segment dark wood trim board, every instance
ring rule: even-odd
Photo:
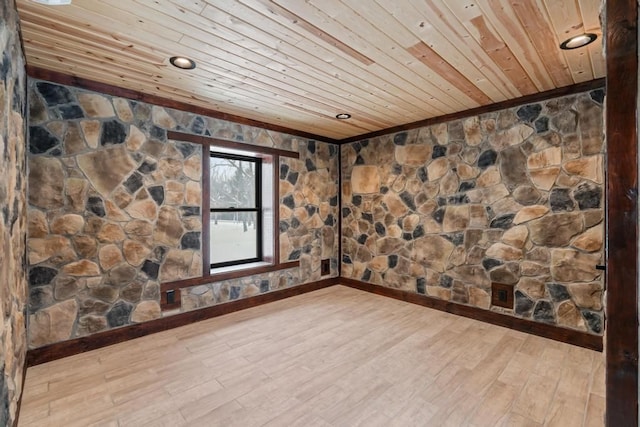
[[[438,310],[496,325],[555,340],[598,351],[603,351],[603,337],[541,323],[535,322],[475,307],[455,303],[411,292],[376,285],[352,279],[340,278],[340,284],[361,290]]]
[[[157,95],[152,95],[99,82],[33,66],[27,66],[27,73],[30,77],[64,85],[72,86],[105,94],[148,103],[158,106],[180,110],[232,122],[265,129],[328,143],[339,143],[336,140],[326,137],[278,125],[272,124],[218,111],[168,99]]]
[[[438,124],[450,121],[497,111],[531,103],[538,102],[549,99],[601,88],[605,87],[605,79],[601,78],[581,83],[550,90],[521,97],[507,100],[462,111],[409,123],[340,140],[339,144],[345,144],[398,132],[405,131]]]
[[[606,301],[606,425],[611,427],[638,426],[638,218],[638,139],[637,135],[638,91],[638,0],[610,0],[605,3],[606,66],[607,72],[606,122],[607,160],[606,198],[607,256],[606,281],[607,294]]]
[[[177,314],[142,323],[127,326],[98,333],[88,336],[61,342],[30,350],[27,353],[26,366],[32,366],[104,347],[147,335],[175,328],[211,318],[250,308],[335,285],[340,281],[335,277],[254,296],[192,311]]]

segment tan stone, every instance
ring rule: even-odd
[[[182,162],[178,160],[170,158],[162,158],[158,163],[158,170],[162,172],[163,176],[167,179],[178,179],[182,174]]]
[[[430,181],[435,181],[443,177],[451,169],[449,160],[445,157],[440,157],[430,163],[427,168],[428,177]]]
[[[524,124],[519,124],[505,131],[499,131],[490,135],[489,141],[492,147],[498,150],[501,150],[507,147],[520,144],[535,132],[531,127]]]
[[[200,182],[189,181],[186,185],[185,200],[186,204],[196,206],[200,206],[202,203],[202,195],[200,186]]]
[[[41,347],[45,345],[67,340],[72,337],[73,328],[77,313],[78,307],[75,299],[71,299],[41,310],[29,316],[29,347],[34,348]]]
[[[560,172],[560,167],[550,167],[545,169],[533,170],[530,171],[530,176],[532,181],[536,187],[542,190],[548,191],[552,188],[556,181]]]
[[[359,165],[353,167],[351,179],[351,185],[353,193],[358,194],[378,193],[380,186],[380,178],[377,166],[363,166]]]
[[[431,133],[437,141],[439,145],[448,145],[448,132],[447,123],[442,123],[435,125],[430,128]]]
[[[131,240],[125,240],[123,246],[123,252],[126,260],[133,266],[139,266],[146,259],[151,250],[144,245],[138,242]]]
[[[82,216],[75,214],[67,214],[59,217],[54,220],[51,226],[52,232],[56,234],[67,235],[73,235],[81,232],[84,226],[84,219]]]
[[[123,98],[113,98],[113,104],[115,108],[118,118],[124,122],[131,122],[134,120],[134,116],[129,105],[129,101]]]
[[[98,256],[101,267],[105,270],[109,270],[115,266],[123,261],[123,258],[120,250],[115,244],[109,244],[100,248]]]
[[[106,197],[136,168],[136,164],[131,158],[127,152],[126,148],[121,146],[118,146],[77,156],[78,165],[87,177],[95,189],[102,195]]]
[[[495,243],[489,247],[486,252],[487,257],[495,258],[508,261],[512,261],[519,260],[523,258],[523,250],[507,245],[503,243]]]
[[[396,224],[394,224],[388,227],[387,228],[387,235],[390,237],[397,238],[401,237],[403,233],[401,228]]]
[[[522,208],[515,216],[513,220],[513,224],[521,224],[541,217],[549,212],[549,208],[543,205],[534,205]]]
[[[521,226],[517,226],[505,231],[502,240],[504,243],[514,247],[522,249],[526,242],[529,232],[526,226],[522,225]]]
[[[488,221],[486,209],[482,206],[478,205],[470,205],[470,219],[469,226],[474,228],[478,227],[482,228],[487,227]]]
[[[94,93],[80,93],[78,96],[78,100],[88,117],[95,118],[105,118],[112,117],[115,115],[113,107],[108,98]]]
[[[604,173],[603,169],[604,159],[602,155],[597,155],[593,156],[589,156],[567,162],[563,166],[565,171],[571,174],[579,176],[593,181],[599,184],[604,183]]]
[[[562,147],[550,147],[539,152],[533,153],[527,157],[527,165],[529,169],[541,169],[546,168],[552,166],[560,165],[562,160]]]
[[[577,237],[570,245],[576,248],[583,250],[587,252],[593,252],[598,251],[602,248],[604,235],[604,224],[600,224],[587,230],[582,234]]]
[[[455,171],[450,171],[440,180],[440,194],[444,196],[448,195],[456,194],[459,186],[459,179]]]
[[[500,183],[502,178],[498,169],[496,166],[491,166],[484,171],[478,178],[476,181],[476,184],[478,188],[490,187]]]
[[[389,192],[384,195],[382,200],[388,208],[390,213],[395,217],[400,217],[406,214],[409,210],[408,208],[397,194],[392,192]]]
[[[73,243],[78,253],[81,258],[91,258],[97,254],[97,244],[96,240],[92,237],[83,235],[73,237]]]
[[[579,329],[586,329],[584,320],[580,312],[576,307],[571,301],[563,301],[558,305],[557,310],[557,320],[559,325],[572,328]]]
[[[602,298],[603,294],[603,288],[601,283],[597,282],[591,283],[573,283],[567,284],[567,288],[572,297],[573,300],[578,307],[599,311],[603,309],[603,302]]]
[[[522,261],[520,264],[520,272],[522,276],[535,276],[546,275],[550,274],[549,268],[548,266],[531,261]]]
[[[466,193],[472,203],[478,203],[486,205],[492,204],[505,197],[509,196],[510,192],[503,184],[499,184],[491,187],[475,189]]]
[[[167,244],[171,246],[177,246],[184,231],[181,223],[179,214],[175,208],[164,206],[160,210],[153,236],[157,242]]]
[[[100,270],[97,264],[91,261],[83,259],[79,261],[70,263],[64,266],[61,271],[67,275],[76,276],[96,276],[100,275]]]
[[[63,189],[64,183],[64,175],[62,163],[58,159],[48,157],[38,156],[29,158],[29,203],[33,206],[49,210],[53,210],[63,207],[64,203]]]
[[[453,252],[454,246],[449,240],[437,235],[429,235],[416,239],[413,244],[413,254],[415,261],[424,265],[425,267],[430,268],[439,272],[444,272],[451,254]]]
[[[151,199],[141,200],[135,201],[125,208],[125,211],[132,217],[138,219],[143,219],[152,220],[156,217],[157,211],[157,206],[155,202]]]
[[[476,286],[486,288],[490,287],[491,282],[484,268],[478,265],[464,265],[455,268],[447,272],[455,279],[466,285]]]
[[[479,118],[475,116],[464,120],[463,124],[463,128],[465,136],[466,143],[471,146],[475,146],[479,145],[482,141],[482,135]]]
[[[446,207],[445,214],[443,222],[443,232],[452,232],[464,230],[468,227],[470,219],[469,209],[469,205],[464,205],[456,206],[452,205]]]
[[[485,309],[489,309],[491,304],[491,297],[488,292],[483,289],[475,287],[468,287],[469,297],[469,304],[473,306]]]
[[[131,316],[131,320],[136,323],[144,322],[152,320],[161,317],[161,312],[160,305],[155,301],[141,301],[136,307]]]
[[[45,215],[42,211],[35,209],[28,209],[28,238],[43,238],[49,234],[49,229],[47,220]]]
[[[101,122],[97,120],[82,120],[80,124],[85,140],[90,148],[94,149],[98,147],[99,143],[100,134],[101,126]]]
[[[97,236],[97,237],[100,242],[109,243],[120,242],[124,240],[125,236],[124,232],[120,226],[116,224],[106,223],[101,229]]]
[[[124,229],[128,236],[133,236],[137,237],[144,236],[151,236],[153,232],[153,225],[147,221],[141,220],[132,220],[126,224]]]
[[[63,236],[48,236],[45,238],[30,238],[27,243],[28,247],[28,256],[30,265],[34,265],[46,261],[55,256],[60,256],[65,259],[74,257],[75,253],[72,248],[69,240]]]
[[[464,163],[458,163],[456,167],[456,170],[458,175],[461,180],[469,180],[476,177],[478,174],[478,170],[475,168],[468,165]]]
[[[165,260],[160,269],[160,278],[161,282],[169,282],[190,277],[190,273],[193,256],[193,251],[172,249],[167,254]]]
[[[130,220],[130,217],[123,212],[115,203],[110,200],[106,200],[104,204],[105,206],[106,214],[108,219],[114,221],[118,221],[125,222]]]
[[[373,271],[382,272],[386,271],[388,267],[388,260],[387,256],[377,256],[373,258],[369,264],[369,269],[370,267]]]
[[[200,155],[194,155],[184,161],[184,165],[183,170],[184,174],[191,179],[196,181],[200,181],[202,177],[202,170],[201,166],[202,162]],[[281,180],[281,184],[283,183]],[[289,181],[283,181],[288,182]]]
[[[554,249],[551,254],[551,273],[554,280],[562,282],[591,282],[599,278],[601,274],[595,267],[600,261],[600,254],[587,254],[571,249]]]
[[[403,220],[403,230],[409,232],[413,231],[419,223],[420,222],[420,218],[419,216],[415,214],[410,214],[412,215],[407,215]]]
[[[395,149],[395,158],[398,163],[402,165],[415,166],[420,166],[425,164],[431,158],[432,152],[432,146],[425,144],[412,144],[414,145],[396,146]]]
[[[545,293],[545,286],[544,282],[534,278],[528,277],[522,277],[519,281],[516,288],[522,291],[534,299],[539,299],[544,297]]]
[[[580,233],[584,230],[583,222],[581,214],[576,212],[566,213],[550,214],[538,219],[534,220],[529,223],[530,238],[532,242],[538,245],[557,247],[568,245],[572,238]]]
[[[67,202],[70,206],[75,212],[83,212],[85,208],[85,198],[88,186],[88,182],[86,180],[77,178],[70,178],[66,180],[66,198]]]
[[[138,151],[144,144],[147,140],[146,135],[137,127],[133,125],[130,125],[129,135],[125,141],[125,144],[128,149],[134,151]]]
[[[87,147],[81,134],[80,129],[76,123],[70,122],[67,131],[64,138],[64,150],[65,154],[70,155],[76,154],[84,151]]]
[[[160,127],[167,129],[173,129],[176,125],[175,120],[168,114],[164,108],[157,106],[152,106],[152,120],[154,124]]]

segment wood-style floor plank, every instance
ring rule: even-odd
[[[604,410],[604,369],[603,354],[341,286],[336,286],[29,368],[27,376],[20,421],[21,426],[306,426],[602,426]]]

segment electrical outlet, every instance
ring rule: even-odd
[[[321,262],[321,276],[329,275],[330,273],[330,260],[328,259],[323,259]]]
[[[514,305],[514,286],[505,284],[496,283],[492,283],[491,286],[492,293],[491,296],[491,305],[511,309],[513,309]]]

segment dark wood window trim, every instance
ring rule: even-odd
[[[209,247],[210,231],[208,226],[210,219],[210,184],[209,179],[202,179],[202,250],[203,268],[201,276],[161,284],[161,310],[168,310],[181,307],[180,289],[195,286],[271,272],[299,267],[299,260],[287,262],[280,262],[279,245],[279,193],[278,189],[279,177],[280,157],[300,159],[298,152],[248,144],[174,131],[168,131],[167,136],[169,140],[183,141],[203,145],[202,162],[202,168],[203,174],[210,169],[210,158],[209,151],[211,146],[243,151],[250,155],[255,155],[263,158],[264,163],[272,163],[272,194],[273,218],[272,222],[273,232],[273,247],[270,254],[265,254],[264,261],[268,264],[228,271],[216,272],[211,270]],[[168,302],[168,296],[173,290],[173,303]]]
[[[262,146],[255,145],[233,141],[198,135],[174,131],[167,131],[167,139],[195,143],[209,147],[213,145],[224,148],[239,150],[255,154],[265,154],[275,156],[294,158],[298,159],[300,156],[298,152]]]

